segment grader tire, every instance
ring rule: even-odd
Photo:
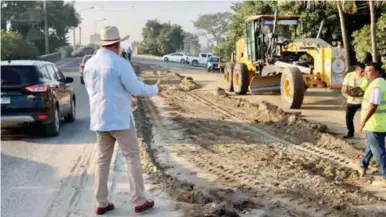
[[[283,100],[286,104],[289,109],[300,109],[302,105],[304,97],[305,90],[303,78],[301,72],[296,68],[293,67],[289,67],[282,73],[281,78],[281,95]]]
[[[247,67],[246,64],[242,63],[237,63],[235,66],[233,73],[233,86],[235,94],[240,95],[244,95],[248,92],[249,84],[249,72]]]
[[[230,92],[234,91],[233,90],[233,76],[234,64],[230,63],[227,63],[224,69],[224,77],[226,84],[226,90]]]

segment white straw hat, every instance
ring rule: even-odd
[[[102,46],[110,45],[115,43],[127,40],[130,36],[131,35],[128,35],[122,38],[120,38],[120,36],[118,28],[114,26],[106,26],[102,28],[100,34],[100,39],[98,39],[94,41],[91,42],[93,43]]]

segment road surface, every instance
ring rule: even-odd
[[[95,152],[95,135],[89,131],[89,105],[88,98],[83,85],[80,84],[78,69],[79,65],[79,59],[70,59],[59,65],[65,76],[75,77],[72,85],[75,89],[77,101],[76,107],[77,113],[77,117],[75,123],[61,123],[60,136],[52,138],[35,138],[32,133],[24,134],[24,132],[2,132],[1,168],[2,166],[1,179],[2,183],[1,190],[2,215],[9,217],[39,217],[60,216],[55,213],[58,209],[57,204],[58,203],[69,198],[73,199],[72,204],[65,204],[71,206],[77,204],[77,192],[83,190],[92,193],[92,189],[82,189],[86,183],[92,181],[93,168],[89,161]],[[94,204],[90,200],[90,209]],[[70,203],[70,199],[66,202]]]
[[[361,192],[362,188],[356,182],[365,183],[368,179],[359,179],[349,164],[357,159],[359,151],[353,150],[349,145],[329,140],[333,137],[319,136],[320,142],[316,141],[318,152],[313,155],[306,155],[302,152],[279,144],[258,131],[259,127],[268,127],[263,123],[273,117],[269,111],[262,112],[235,99],[216,97],[206,92],[216,89],[221,83],[221,75],[216,73],[208,73],[201,69],[176,63],[166,63],[159,60],[134,56],[133,61],[163,66],[192,77],[203,87],[192,94],[188,94],[168,88],[163,97],[157,97],[153,103],[157,108],[171,111],[161,113],[154,110],[150,101],[143,101],[137,114],[139,134],[144,140],[146,149],[142,149],[142,155],[144,170],[151,175],[146,177],[146,189],[153,189],[148,193],[156,202],[157,209],[145,216],[195,216],[193,215],[182,215],[170,209],[172,203],[163,188],[186,191],[190,189],[190,184],[173,183],[180,177],[187,180],[192,180],[196,186],[236,186],[248,180],[247,185],[253,184],[246,194],[258,192],[259,201],[269,207],[275,202],[265,197],[261,189],[267,188],[276,191],[276,180],[290,190],[293,183],[305,183],[318,194],[323,191],[326,196],[333,197],[337,192],[352,203],[369,206],[376,203],[376,197],[365,198]],[[80,59],[69,59],[61,62],[59,66],[66,76],[74,77],[73,87],[77,98],[77,117],[75,123],[62,123],[59,137],[51,138],[38,138],[24,132],[2,132],[1,173],[1,189],[2,215],[9,217],[79,217],[94,216],[93,180],[96,150],[95,134],[89,131],[89,102],[84,86],[80,84],[78,68]],[[117,152],[114,156],[109,185],[111,198],[118,208],[108,216],[129,216],[132,212],[129,195],[129,187],[121,153]],[[294,135],[285,135],[296,142],[300,137],[302,142],[297,142],[302,150],[314,151],[307,146],[307,141],[313,141],[313,131],[297,125],[288,128],[286,119],[283,126],[273,124],[269,129],[279,135],[283,135],[282,129],[291,129]],[[319,116],[320,120],[332,120],[343,114],[341,110],[333,113],[322,108],[311,113]],[[306,201],[304,207],[291,206],[292,202],[279,197],[278,201],[284,203],[288,212],[299,209],[303,212],[311,212]],[[331,149],[337,159],[349,158],[348,164],[337,165],[329,163],[330,154],[323,155]],[[159,177],[158,165],[166,171],[169,167],[170,174],[174,179]],[[316,105],[326,106],[327,103],[319,100],[333,97],[330,93],[323,93]],[[273,103],[280,96],[263,96]],[[261,100],[262,96],[248,96],[248,100]],[[232,114],[245,118],[249,122],[241,121]],[[306,99],[305,106],[312,106],[310,99]],[[216,103],[212,105],[200,100],[205,99]],[[179,137],[178,124],[184,133]],[[267,176],[273,186],[260,184],[267,183]],[[301,111],[310,117],[310,110]],[[155,158],[147,157],[143,152],[147,152]],[[298,174],[295,178],[286,173]],[[264,210],[269,213],[281,210]],[[258,165],[261,165],[259,172],[255,173]],[[256,203],[253,209],[262,206]],[[218,207],[214,203],[208,207]],[[308,186],[296,186],[302,189]],[[378,198],[385,197],[384,192]],[[311,206],[320,206],[319,202]],[[272,157],[265,158],[266,153]],[[288,194],[294,196],[296,191]],[[321,160],[314,156],[322,156]],[[333,213],[336,217],[341,213]],[[228,111],[220,112],[222,108]],[[339,205],[340,199],[335,199]],[[252,196],[248,201],[252,203]]]

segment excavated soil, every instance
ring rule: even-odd
[[[229,97],[225,91],[220,88],[212,93],[198,91],[199,87],[193,80],[160,68],[138,65],[135,71],[140,72],[147,82],[152,83],[162,77],[164,90],[157,101],[139,98],[137,111],[135,113],[138,131],[142,139],[142,158],[145,171],[155,177],[161,187],[168,191],[177,202],[177,208],[185,211],[185,216],[242,216],[257,209],[260,213],[252,216],[348,216],[386,216],[386,211],[379,208],[386,207],[386,203],[384,199],[362,189],[362,187],[371,183],[372,176],[360,177],[356,172],[348,167],[294,148],[275,139],[276,137],[296,145],[305,144],[342,155],[356,162],[362,154],[347,143],[333,136],[325,125],[318,123],[313,123],[301,118],[299,114],[286,112],[268,103],[252,104],[247,101]],[[188,178],[183,178],[184,172],[172,172],[185,166],[169,159],[180,159],[189,166]],[[197,97],[205,99],[228,113],[232,116],[197,101]],[[155,143],[156,129],[161,138],[168,143],[164,146]],[[210,184],[202,185],[194,182],[199,179],[204,179]],[[267,136],[256,128],[275,136],[275,138]],[[161,156],[167,156],[167,160],[161,160]],[[209,178],[203,174],[209,174],[215,178]]]

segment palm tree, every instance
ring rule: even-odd
[[[378,60],[378,53],[376,39],[376,19],[374,2],[371,0],[369,0],[369,6],[371,22],[370,27],[371,34],[372,50],[372,58],[373,62],[377,62]]]
[[[375,8],[379,8],[385,5],[386,3],[386,1],[377,1],[369,0],[369,6],[371,22],[370,27],[371,34],[372,48],[372,58],[373,62],[378,62],[379,60],[379,56],[377,43],[376,38],[376,13]]]

